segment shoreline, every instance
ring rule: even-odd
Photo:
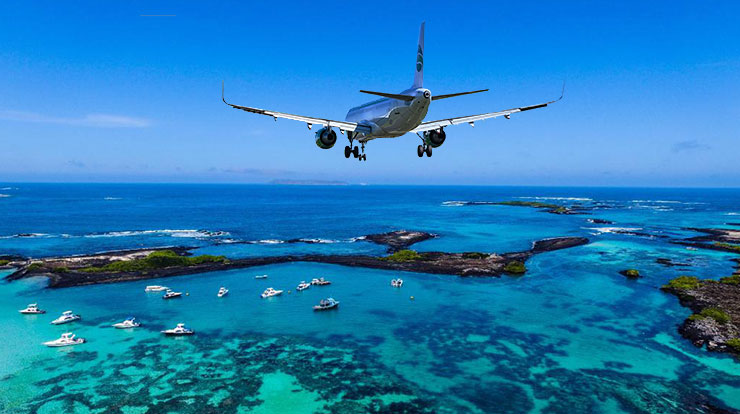
[[[364,236],[372,242],[385,245],[392,254],[388,256],[307,254],[303,255],[264,256],[236,259],[221,257],[217,260],[194,264],[168,266],[132,271],[106,271],[104,267],[112,263],[143,260],[153,253],[171,251],[178,257],[198,259],[190,254],[192,247],[134,249],[88,255],[80,255],[14,262],[15,271],[4,278],[10,281],[36,276],[45,276],[49,278],[48,288],[59,288],[150,279],[237,269],[276,264],[300,262],[321,263],[353,267],[421,273],[484,277],[498,277],[504,274],[524,274],[524,263],[536,254],[584,245],[590,241],[585,237],[564,237],[536,240],[529,250],[501,254],[473,252],[463,253],[431,252],[417,252],[410,250],[399,250],[418,242],[438,236],[429,233],[400,231]],[[397,255],[410,252],[411,256]]]

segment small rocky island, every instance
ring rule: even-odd
[[[734,275],[722,278],[718,281],[709,279],[703,280],[690,276],[681,276],[664,285],[661,289],[677,296],[682,305],[691,309],[694,313],[679,326],[679,333],[699,347],[706,345],[709,351],[728,352],[740,357],[740,272],[736,272]]]
[[[397,231],[366,236],[367,240],[388,246],[390,254],[386,256],[352,255],[326,255],[316,254],[256,257],[233,259],[222,256],[203,255],[193,256],[190,252],[195,249],[186,247],[130,250],[89,255],[36,259],[18,259],[7,263],[18,270],[6,277],[11,280],[35,276],[47,276],[50,280],[48,287],[57,288],[147,279],[294,262],[311,262],[389,270],[465,276],[500,276],[504,274],[523,274],[526,270],[524,263],[531,257],[536,254],[588,244],[588,239],[581,237],[550,238],[534,242],[529,250],[502,254],[477,252],[457,253],[435,252],[419,252],[405,248],[420,241],[436,237],[433,233]]]

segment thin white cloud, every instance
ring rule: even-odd
[[[141,128],[150,126],[151,122],[147,119],[116,115],[106,114],[89,114],[81,118],[58,117],[50,116],[32,112],[16,111],[0,111],[0,119],[10,121],[59,124],[89,127],[116,128]]]

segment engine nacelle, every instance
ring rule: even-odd
[[[328,149],[332,148],[335,144],[337,140],[337,136],[335,132],[329,127],[325,127],[318,130],[315,134],[316,141],[316,145],[320,148],[324,149]]]
[[[441,127],[440,130],[436,130],[428,131],[424,132],[424,137],[427,144],[433,148],[437,148],[443,144],[446,138],[446,133]]]

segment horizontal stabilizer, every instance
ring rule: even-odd
[[[412,96],[406,95],[394,94],[378,92],[362,90],[359,92],[375,95],[398,100],[407,101],[411,101],[415,98]]]
[[[490,89],[482,89],[484,90],[480,90],[465,92],[450,94],[434,96],[433,95],[432,100],[436,100],[449,98],[464,95],[478,93],[487,91]]]

